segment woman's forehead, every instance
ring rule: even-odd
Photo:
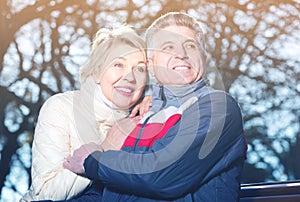
[[[108,57],[110,58],[115,57],[113,58],[117,57],[122,56],[120,57],[125,57],[131,54],[143,54],[144,52],[144,51],[138,48],[137,48],[125,43],[118,42],[118,43],[113,44],[109,50],[109,51],[108,55],[112,57]]]

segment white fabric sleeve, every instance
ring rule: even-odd
[[[70,155],[75,148],[72,148],[71,139],[72,117],[72,101],[64,98],[64,94],[60,94],[60,96],[56,95],[47,100],[46,103],[42,106],[35,131],[34,139],[32,149],[32,185],[28,193],[22,198],[25,200],[62,200],[71,198],[71,197],[80,193],[90,184],[90,180],[75,174],[68,170],[62,167],[65,158]]]

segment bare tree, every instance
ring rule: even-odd
[[[25,192],[30,183],[30,151],[35,124],[40,107],[48,97],[56,93],[78,88],[78,69],[85,60],[89,52],[91,39],[98,29],[105,26],[113,27],[124,23],[131,24],[142,32],[155,19],[168,11],[181,11],[189,13],[202,22],[206,31],[208,58],[208,76],[214,86],[228,91],[237,98],[240,103],[245,116],[245,126],[249,149],[243,182],[300,179],[300,164],[295,159],[299,151],[300,125],[299,87],[300,67],[299,55],[300,49],[300,6],[297,0],[274,1],[242,0],[229,1],[201,0],[182,1],[174,0],[107,1],[103,0],[76,1],[58,0],[49,1],[43,0],[33,0],[21,1],[1,0],[0,33],[0,114],[0,170],[0,196],[5,188],[12,191],[16,200]],[[19,174],[22,180],[15,180]]]

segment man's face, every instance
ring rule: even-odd
[[[155,76],[159,83],[163,84],[174,85],[184,85],[191,84],[197,81],[202,77],[204,70],[204,63],[199,46],[195,32],[189,28],[184,26],[180,26],[172,25],[158,31],[153,37],[153,56],[152,60],[153,64],[153,72]]]

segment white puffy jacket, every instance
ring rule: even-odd
[[[89,83],[85,86],[83,85],[80,91],[74,91],[58,94],[51,97],[45,102],[41,109],[35,130],[34,139],[32,147],[32,184],[29,190],[20,201],[43,200],[62,200],[69,199],[83,191],[92,181],[63,168],[64,159],[83,144],[90,142],[102,143],[106,136],[108,129],[112,126],[115,121],[128,116],[128,111],[117,110],[109,107],[109,101],[105,99],[99,87],[95,88],[94,84]],[[79,103],[75,101],[76,96],[80,98]],[[94,107],[87,107],[92,104]]]

